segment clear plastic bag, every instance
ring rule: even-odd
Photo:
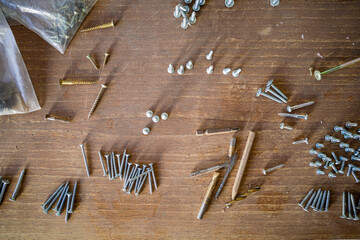
[[[98,0],[0,0],[1,7],[5,14],[17,21],[36,33],[51,45],[63,54],[83,21],[94,5]]]
[[[2,12],[0,10],[0,115],[5,115],[23,113],[34,111],[40,109],[40,107],[24,62],[19,50],[12,32]]]

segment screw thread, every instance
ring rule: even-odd
[[[89,119],[95,110],[102,96],[104,91],[107,87],[106,85],[102,84],[102,86],[95,100],[94,104],[93,104],[91,109],[88,115],[88,117]]]
[[[95,30],[107,28],[116,26],[114,25],[114,21],[110,21],[112,22],[108,23],[92,27],[80,30],[82,31],[80,32],[86,32]]]

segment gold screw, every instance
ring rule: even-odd
[[[88,118],[92,117],[91,116],[95,110],[102,96],[104,91],[107,87],[106,85],[102,84],[101,83],[101,88],[98,94],[92,107],[88,115]]]
[[[66,123],[71,123],[71,121],[72,120],[61,117],[47,114],[45,116],[45,120],[58,121]]]
[[[111,54],[105,53],[105,56],[103,64],[103,68],[104,68],[107,62],[108,58],[110,55]]]
[[[95,81],[91,81],[75,80],[64,80],[62,79],[59,81],[60,85],[81,85],[94,84],[97,82]]]
[[[81,32],[86,32],[95,30],[100,29],[112,27],[116,27],[115,26],[113,19],[110,23],[108,23],[100,25],[97,26],[84,29],[81,30]]]
[[[96,65],[92,58],[91,59],[91,55],[90,54],[86,56],[87,60],[88,58],[89,60],[95,68],[96,70],[100,70],[99,69]]]

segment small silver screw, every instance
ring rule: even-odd
[[[212,50],[206,55],[206,59],[210,61],[211,60],[212,60],[213,55],[213,51]]]
[[[349,146],[349,144],[342,142],[340,142],[339,145],[340,148],[348,148]]]
[[[330,162],[329,165],[331,167],[335,173],[338,173],[338,169],[337,171],[335,164],[332,162]]]
[[[359,217],[357,215],[357,211],[356,210],[354,198],[353,194],[350,194],[352,206],[353,208],[354,216],[353,220],[357,220],[355,221],[359,220]]]
[[[195,24],[196,22],[196,13],[194,10],[191,14],[191,15],[189,19],[190,24]]]
[[[183,20],[180,26],[181,26],[182,29],[187,29],[189,25],[189,20],[187,18],[183,18]]]
[[[358,182],[359,184],[359,180],[356,175],[354,171],[351,171],[352,174],[357,184]]]
[[[316,167],[318,167],[322,166],[322,163],[318,160],[317,160],[313,163],[315,163]]]
[[[86,156],[84,148],[84,144],[80,144],[79,146],[80,146],[82,153],[86,169],[87,175],[89,177],[90,177],[90,173],[89,170]]]
[[[303,209],[304,207],[304,205],[306,201],[312,194],[314,190],[315,189],[311,189],[304,198],[299,204],[299,207],[300,205]]]
[[[153,115],[153,111],[149,110],[147,111],[146,112],[146,117],[151,118]]]
[[[99,69],[92,58],[91,59],[91,55],[90,54],[86,56],[87,60],[88,58],[89,60],[96,70],[100,70]]]
[[[309,164],[310,167],[319,167],[315,164],[317,163],[311,162]],[[321,163],[320,162],[320,164],[321,164]]]
[[[348,169],[347,176],[350,176],[350,174],[352,170],[353,165],[352,164],[348,164]]]
[[[324,146],[324,144],[320,143],[316,143],[315,146],[317,149],[323,148]]]
[[[301,119],[307,120],[308,119],[308,115],[307,114],[303,115],[294,114],[284,113],[278,113],[279,116],[288,117],[296,118]]]
[[[334,126],[334,131],[337,132],[344,130],[344,128],[339,126]]]
[[[293,130],[293,127],[289,126],[286,126],[285,123],[281,122],[283,123],[280,123],[280,129]]]
[[[109,179],[110,181],[112,177],[111,174],[110,164],[109,155],[105,155],[107,166]]]
[[[165,112],[161,114],[161,119],[163,120],[167,120],[168,118],[168,114]]]
[[[329,172],[328,175],[329,178],[336,178],[336,177],[335,173],[331,172]]]
[[[60,216],[62,211],[62,209],[64,205],[66,198],[69,188],[69,186],[67,186],[65,191],[64,192],[63,196],[61,198],[61,202],[60,207],[59,207],[57,212],[55,214],[56,216]]]
[[[317,157],[321,159],[325,158],[326,156],[324,153],[318,152]]]
[[[345,161],[342,161],[340,170],[338,171],[340,174],[344,174],[344,171]]]
[[[276,170],[284,167],[285,165],[286,164],[281,164],[279,165],[278,165],[274,167],[267,169],[263,169],[262,171],[264,175],[268,175],[267,174]]]
[[[155,123],[158,123],[160,119],[159,116],[155,115],[152,117],[152,121]]]
[[[173,65],[171,64],[170,63],[167,69],[167,72],[171,74],[174,73],[175,70],[174,69]]]
[[[59,199],[57,203],[53,209],[54,211],[58,211],[60,207],[61,203],[61,202],[63,198],[66,194],[66,190],[69,184],[69,182],[66,182],[65,186],[64,187],[61,192]]]
[[[327,191],[324,190],[321,202],[320,208],[317,210],[321,211],[324,211],[325,203],[327,199]]]
[[[342,161],[347,161],[349,160],[345,157],[341,156],[339,156],[339,160]]]
[[[200,10],[200,0],[196,0],[192,8],[194,8],[192,9],[196,12]]]
[[[212,65],[210,66],[206,69],[207,74],[209,74],[209,75],[213,73],[214,66]]]
[[[7,187],[10,183],[11,182],[6,179],[2,179],[2,182],[0,196],[0,204],[2,203],[5,192]]]
[[[265,93],[263,93],[261,88],[259,88],[256,94],[256,97],[259,97],[261,95],[270,99],[274,101],[279,103],[283,103],[283,102],[276,98]]]
[[[240,73],[242,70],[241,68],[237,69],[232,72],[233,77],[239,77]]]
[[[270,0],[270,5],[273,7],[275,7],[279,5],[280,1],[281,0]]]
[[[347,219],[353,219],[351,212],[352,209],[351,204],[352,206],[351,201],[351,196],[350,192],[347,193],[348,197],[347,195],[348,203],[348,211],[349,217],[348,215]]]
[[[192,60],[189,60],[186,64],[186,68],[190,70],[191,69],[193,68],[193,64]]]
[[[21,172],[20,176],[17,183],[14,191],[11,198],[8,199],[11,201],[15,201],[17,196],[17,193],[19,189],[19,187],[21,183],[25,173],[25,169],[24,168]]]
[[[224,68],[223,70],[223,74],[226,75],[227,75],[231,72],[231,68]]]
[[[225,6],[228,8],[230,8],[234,6],[234,0],[225,0]]]
[[[345,152],[349,153],[353,153],[355,150],[352,148],[346,147],[348,148],[343,149],[345,150]]]
[[[43,212],[47,214],[48,214],[48,212],[51,208],[52,206],[59,197],[63,191],[63,189],[66,187],[61,186],[56,193],[47,207],[46,209],[44,205],[44,207]]]
[[[317,169],[316,174],[319,175],[325,175],[325,172],[320,169]]]
[[[310,149],[310,151],[309,151],[311,155],[316,155],[319,153],[314,149]]]
[[[101,88],[95,100],[94,104],[93,104],[91,109],[88,115],[88,117],[89,119],[95,110],[104,92],[107,87],[106,85],[102,84],[101,83]]]
[[[149,135],[150,131],[150,129],[146,127],[144,129],[143,127],[142,133],[145,135]]]
[[[359,157],[352,155],[351,158],[352,161],[360,161],[360,157]]]
[[[189,4],[193,1],[191,0],[185,0],[183,1],[187,4]]]
[[[287,106],[287,111],[289,112],[293,112],[291,111],[296,110],[304,107],[309,106],[315,103],[314,101],[311,101],[309,102],[297,105],[290,107],[292,106]]]
[[[69,213],[72,214],[73,214],[73,210],[74,206],[75,196],[77,187],[77,183],[79,182],[76,181],[73,188],[72,198],[71,200],[71,204],[69,209]]]
[[[333,137],[329,135],[325,135],[324,139],[326,140],[324,141],[331,141]]]
[[[189,8],[186,4],[185,6],[180,4],[179,5],[180,12],[181,11],[185,12],[183,13],[188,13],[189,12]]]
[[[184,73],[184,67],[182,64],[177,71],[177,72],[179,75],[183,75]]]
[[[340,139],[333,137],[332,137],[331,141],[330,139],[331,143],[337,143],[341,142]]]
[[[179,5],[176,5],[175,9],[174,14],[173,14],[175,18],[180,18],[181,14],[180,12]]]
[[[349,121],[345,123],[346,128],[349,128],[356,127],[359,125],[357,123],[349,122]]]
[[[70,193],[67,193],[67,202],[66,211],[65,222],[67,223],[69,215],[70,206],[70,202],[72,194],[73,193],[68,192]]]
[[[327,161],[326,160],[326,164],[324,166],[325,169],[328,169],[329,163],[331,162]]]
[[[340,162],[337,157],[335,153],[333,152],[331,152],[332,156],[335,161],[336,166],[337,165],[341,163]]]
[[[304,143],[308,144],[308,138],[305,138],[305,139],[292,142],[292,144],[297,144]]]
[[[273,83],[273,80],[269,80],[267,84],[266,85],[266,86],[270,86],[279,94],[284,98],[287,100],[288,100],[288,99],[285,94],[280,91]]]
[[[321,191],[319,196],[316,202],[315,207],[313,210],[315,211],[319,211],[322,198],[324,197],[323,191]]]
[[[330,200],[330,190],[327,191],[326,203],[325,210],[323,211],[328,212]]]
[[[315,208],[319,197],[320,197],[321,191],[321,189],[318,189],[318,191],[316,193],[315,199],[313,201],[311,205],[312,208]]]
[[[345,207],[346,203],[346,194],[344,191],[342,194],[342,215],[339,217],[347,219],[345,218],[347,218],[346,213],[346,205]]]

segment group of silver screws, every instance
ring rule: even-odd
[[[345,219],[356,220],[356,221],[360,219],[359,218],[356,211],[360,209],[360,205],[359,204],[356,208],[355,203],[354,196],[352,193],[348,192],[343,192],[342,195],[342,214],[340,217]],[[346,211],[349,214],[347,215],[346,216]],[[347,210],[346,208],[347,205]]]
[[[314,211],[319,212],[328,212],[330,201],[330,190],[324,190],[318,189],[318,191],[314,191],[314,189],[311,189],[302,200],[299,204],[299,205],[304,211],[309,212],[309,207],[313,208]]]
[[[151,118],[154,123],[158,123],[160,120],[160,118],[163,120],[167,120],[169,116],[168,113],[164,112],[160,115],[160,117],[157,114],[156,116],[152,110],[148,110],[146,113],[146,117]],[[150,129],[148,127],[144,127],[146,128],[143,128],[142,132],[145,136],[146,135],[150,134]]]
[[[123,154],[116,154],[113,152],[108,155],[104,155],[106,159],[106,166],[101,153],[99,150],[99,156],[103,172],[103,176],[109,176],[109,180],[113,180],[118,178],[124,182],[122,190],[130,195],[133,190],[136,196],[139,195],[146,180],[148,179],[149,183],[150,193],[151,195],[153,191],[153,184],[156,190],[157,189],[157,185],[153,166],[153,162],[147,165],[143,164],[141,168],[140,164],[134,163],[134,164],[129,161],[130,154],[128,154],[125,149]],[[116,160],[114,159],[116,155]]]
[[[186,72],[185,71],[184,65],[180,65],[178,69],[177,68],[177,73],[178,75],[182,75]],[[189,60],[185,65],[186,69],[190,70],[191,69],[194,67],[193,61],[191,60]],[[175,71],[173,64],[169,64],[168,68],[167,69],[168,73],[173,74]]]
[[[65,206],[66,215],[65,216],[65,222],[68,222],[69,216],[69,214],[73,214],[76,191],[78,182],[76,181],[73,188],[73,192],[69,192],[70,186],[70,184],[68,180],[65,184],[61,184],[51,195],[45,202],[41,207],[42,208],[44,213],[47,214],[52,207],[55,203],[57,201],[56,206],[52,209],[56,212],[55,214],[56,216],[60,216],[63,210],[64,206]],[[66,207],[65,204],[65,200],[66,202]]]
[[[276,102],[281,103],[287,103],[288,98],[287,98],[285,94],[284,94],[273,84],[273,80],[269,80],[267,84],[266,83],[265,92],[262,92],[262,88],[259,88],[256,94],[256,97],[263,96]],[[267,94],[268,91],[272,95]],[[274,90],[276,91],[273,91]]]
[[[187,14],[191,11],[190,10],[189,6],[185,5],[179,4],[175,6],[175,9],[173,14],[175,18],[180,18],[182,15],[183,19],[180,26],[182,29],[186,29],[190,26],[196,23],[196,12],[198,12],[199,11],[201,6],[205,4],[205,0],[195,0],[195,2],[193,6],[192,5],[193,13],[192,11],[189,18],[186,14]],[[191,0],[186,0],[185,3],[187,4],[189,4],[193,1]]]

